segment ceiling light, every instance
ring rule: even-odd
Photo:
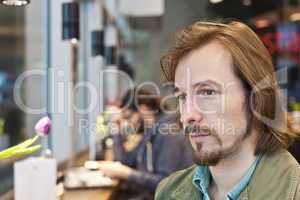
[[[72,44],[77,44],[78,43],[78,39],[76,38],[72,38],[71,41]]]
[[[68,2],[62,4],[62,39],[65,40],[71,40],[72,44],[76,43],[80,36],[80,30],[79,32],[80,22],[79,23],[80,16],[79,3],[77,2]]]
[[[24,6],[30,3],[30,0],[0,0],[0,3],[7,6]]]
[[[213,4],[215,4],[223,2],[223,0],[211,0],[209,1]]]
[[[252,3],[251,0],[243,0],[243,5],[246,6],[251,6]]]

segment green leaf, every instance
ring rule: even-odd
[[[17,151],[25,150],[26,148],[27,147],[31,145],[35,142],[36,142],[39,137],[37,134],[35,137],[27,140],[19,144],[4,150],[0,152],[0,160],[1,160],[14,156],[14,153]]]
[[[30,148],[16,150],[14,153],[14,156],[21,156],[34,153],[35,152],[36,152],[41,149],[42,146],[40,145],[34,145],[36,146],[28,147]]]

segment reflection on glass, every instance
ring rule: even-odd
[[[43,68],[42,61],[41,24],[41,3],[37,4],[31,4],[31,6],[21,7],[17,8],[0,5],[0,92],[0,151],[8,147],[13,146],[28,138],[31,138],[34,125],[41,116],[29,115],[28,113],[24,113],[16,104],[14,100],[14,88],[17,78],[24,72],[33,68]],[[32,102],[28,97],[35,98],[39,103],[41,95],[42,79],[39,77],[38,83],[35,79],[37,78],[29,78],[22,84],[20,96],[24,104],[33,107],[37,107],[36,102]],[[13,182],[13,163],[0,162],[0,196],[12,188]],[[31,130],[31,132],[25,131],[27,130]],[[34,1],[38,3],[39,1]]]

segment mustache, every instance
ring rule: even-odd
[[[184,129],[184,134],[187,135],[194,132],[198,132],[209,133],[207,134],[212,135],[214,134],[213,131],[206,126],[202,126],[202,127],[197,124],[194,123],[194,124],[187,125]]]

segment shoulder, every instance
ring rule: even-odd
[[[284,164],[288,166],[292,166],[296,167],[299,166],[298,162],[296,160],[288,151],[284,149],[280,149],[280,150],[271,153],[267,153],[265,156],[268,162],[276,163],[279,162],[285,161]]]
[[[284,175],[291,173],[289,174],[294,175],[291,177],[297,177],[297,179],[298,179],[300,171],[300,167],[299,164],[295,158],[286,150],[280,150],[278,151],[270,154],[266,154],[265,157],[265,163],[269,163],[267,165],[271,167],[270,171],[273,167],[275,173],[276,170],[276,174],[281,173],[286,174]]]
[[[298,181],[297,189],[295,193],[294,200],[296,200],[300,199],[300,181]],[[300,174],[299,172],[298,180],[300,180]],[[299,170],[300,172],[300,169]]]
[[[299,184],[299,165],[295,159],[288,151],[282,149],[271,153],[265,153],[257,167],[248,186],[248,190],[253,198],[254,199],[260,199],[265,196],[269,196],[271,200],[272,199],[292,199],[296,194],[297,188]]]
[[[172,174],[161,181],[156,190],[155,199],[157,200],[161,200],[166,199],[166,197],[170,196],[171,192],[177,189],[177,187],[185,182],[191,182],[194,174],[195,168],[196,170],[196,165],[194,165],[190,167],[189,168],[172,173]]]

